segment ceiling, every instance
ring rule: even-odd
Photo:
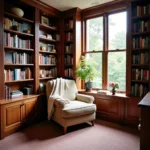
[[[67,10],[72,8],[79,7],[81,9],[83,9],[95,6],[101,4],[106,3],[111,1],[115,1],[113,0],[39,0],[61,11]]]

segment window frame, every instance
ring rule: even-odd
[[[108,49],[109,43],[109,15],[110,15],[123,12],[129,13],[127,11],[127,9],[122,9],[122,10],[106,13],[105,13],[98,15],[97,15],[90,17],[85,18],[84,21],[83,25],[84,31],[84,35],[83,35],[85,38],[83,47],[84,49],[82,55],[86,56],[84,55],[91,53],[102,53],[102,84],[102,89],[104,90],[108,90],[108,54],[114,52],[126,52],[126,57],[127,55],[127,33],[126,36],[126,49],[122,49],[110,50]],[[98,51],[93,50],[87,51],[87,20],[95,18],[97,18],[98,17],[103,17],[103,50]],[[119,90],[117,90],[117,92],[124,93],[126,93],[126,89],[127,90],[125,87],[125,91]],[[127,56],[126,58],[126,74],[127,72]],[[98,90],[101,88],[93,88],[93,90]],[[127,81],[125,82],[126,84],[126,88],[127,86]],[[127,14],[126,16],[126,21],[127,19]],[[103,66],[107,66],[105,67],[103,67]],[[127,75],[126,76],[127,78]]]

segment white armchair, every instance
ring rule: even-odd
[[[93,96],[84,95],[82,94],[78,94],[77,88],[74,80],[60,79],[55,79],[57,80],[52,80],[47,82],[46,89],[47,96],[48,102],[48,118],[51,119],[52,119],[64,127],[64,133],[68,132],[67,131],[67,127],[70,126],[86,122],[91,122],[93,126],[94,124],[95,117],[96,111],[96,105],[92,103],[95,101]]]

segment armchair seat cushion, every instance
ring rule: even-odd
[[[69,118],[74,117],[81,116],[94,113],[96,110],[96,106],[95,104],[91,104],[83,102],[76,100],[75,100],[65,105],[65,107],[60,111],[62,111],[61,116],[63,118]]]

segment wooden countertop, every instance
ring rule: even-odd
[[[144,98],[139,102],[138,106],[143,107],[150,107],[150,92],[148,92]]]
[[[26,100],[32,98],[40,96],[38,95],[25,95],[21,96],[17,98],[10,99],[6,99],[0,100],[0,105],[2,105],[15,102],[20,101]]]

